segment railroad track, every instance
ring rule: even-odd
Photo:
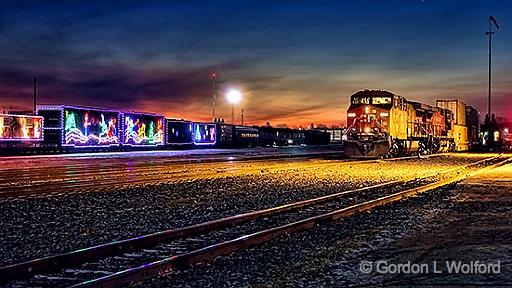
[[[29,172],[34,170],[44,172],[48,169],[54,168],[59,166],[72,167],[79,169],[86,168],[91,166],[90,160],[100,163],[95,166],[115,167],[119,167],[121,162],[129,162],[136,166],[142,164],[153,163],[157,165],[206,163],[253,161],[262,161],[288,159],[320,158],[326,156],[343,156],[342,151],[325,151],[323,152],[315,152],[299,154],[258,155],[235,155],[231,153],[208,155],[202,155],[194,154],[187,158],[183,158],[183,155],[178,158],[173,158],[173,156],[166,156],[159,158],[152,156],[145,158],[140,156],[136,157],[116,158],[101,157],[101,153],[97,158],[83,158],[79,157],[67,159],[61,159],[61,157],[54,157],[60,155],[45,156],[33,159],[9,159],[9,157],[0,157],[0,161],[5,161],[0,170],[1,174],[8,173],[18,173]],[[38,163],[37,167],[24,168],[21,160],[27,161],[31,163]],[[57,166],[51,162],[57,162]],[[64,166],[61,162],[66,161]],[[49,158],[47,162],[45,158]]]
[[[78,250],[72,252],[12,265],[0,268],[0,278],[9,285],[20,287],[36,286],[59,287],[117,287],[140,281],[144,279],[172,272],[218,256],[230,253],[280,237],[312,228],[316,225],[348,216],[434,189],[454,183],[484,170],[505,164],[512,158],[503,159],[497,156],[449,169],[442,173],[437,173],[415,180],[393,181],[359,189],[344,191],[329,195],[262,210],[237,215],[177,229],[169,230],[125,240]]]
[[[115,171],[108,171],[109,167],[80,167],[75,170],[64,169],[60,171],[50,170],[39,179],[30,179],[21,177],[5,176],[0,180],[0,198],[12,198],[24,196],[39,196],[58,195],[86,190],[99,191],[105,188],[109,189],[115,186],[119,188],[131,187],[137,185],[149,185],[196,179],[198,174],[203,178],[217,178],[221,177],[246,175],[263,172],[267,173],[297,169],[306,169],[324,166],[331,166],[343,164],[355,164],[388,161],[393,161],[417,159],[414,155],[391,159],[382,159],[360,160],[348,159],[337,161],[305,163],[295,167],[294,162],[288,163],[271,163],[266,166],[259,164],[259,161],[240,167],[228,167],[221,169],[210,164],[195,170],[191,173],[192,167],[183,166],[175,167],[168,165],[143,166],[129,167]],[[7,179],[14,179],[18,182],[5,181]],[[430,157],[440,156],[444,154],[437,154]],[[55,174],[63,176],[55,178]],[[109,174],[97,175],[104,172]]]

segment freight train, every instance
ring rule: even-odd
[[[217,122],[197,122],[166,118],[162,115],[147,113],[131,112],[85,107],[61,105],[41,105],[36,108],[36,116],[0,114],[0,154],[13,154],[22,152],[35,153],[87,151],[123,151],[127,150],[184,149],[211,147],[240,147],[325,144],[329,143],[329,136],[328,132],[285,128],[241,126]]]
[[[381,157],[385,158],[399,156],[409,153],[415,153],[423,155],[445,151],[465,151],[478,144],[479,127],[478,112],[473,108],[464,104],[459,100],[437,100],[435,107],[422,103],[410,101],[403,97],[384,90],[365,90],[354,93],[350,98],[350,105],[347,112],[347,123],[346,138],[344,142],[344,153],[351,157],[367,157],[372,158]]]

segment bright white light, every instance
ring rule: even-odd
[[[380,112],[380,116],[383,117],[387,117],[390,115],[386,112]]]
[[[356,113],[348,113],[348,115],[346,115],[350,118],[352,118],[356,117]]]
[[[509,133],[509,129],[507,128],[505,128],[504,131],[505,133]]]
[[[229,103],[234,104],[239,103],[241,99],[242,95],[241,95],[240,91],[236,90],[229,90],[227,94],[227,99]]]
[[[367,126],[364,130],[365,133],[370,133],[371,129],[368,127]]]

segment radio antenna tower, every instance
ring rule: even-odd
[[[216,74],[215,67],[211,74],[212,84],[212,121],[215,121],[215,108],[217,95],[216,82]]]
[[[495,32],[492,31],[492,26],[496,26],[495,27],[497,31],[500,27],[495,17],[491,15],[489,17],[489,31],[485,33],[489,38],[488,49],[488,116],[490,121],[491,119],[491,52],[492,36]]]

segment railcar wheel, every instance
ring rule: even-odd
[[[429,146],[426,142],[422,141],[421,140],[418,144],[419,146],[418,153],[417,151],[418,155],[419,158],[423,158],[428,155],[431,154],[431,151]]]
[[[450,141],[448,145],[448,151],[450,152],[454,152],[455,150],[455,143],[452,141]]]

